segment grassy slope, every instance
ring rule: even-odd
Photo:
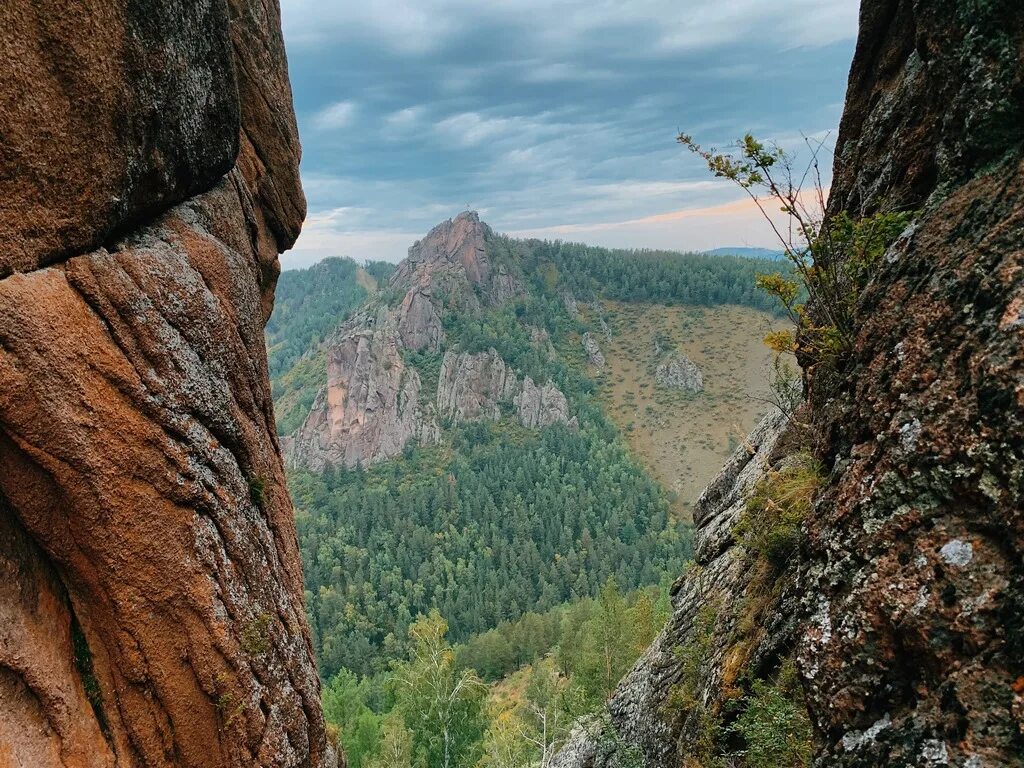
[[[786,326],[784,322],[762,311],[729,305],[710,308],[607,302],[603,303],[613,340],[598,337],[609,368],[600,378],[600,397],[607,415],[624,431],[634,452],[653,475],[676,498],[675,509],[688,519],[691,505],[739,440],[743,439],[765,411],[771,353],[761,341],[766,332]],[[705,391],[695,396],[658,387],[654,375],[656,361],[654,335],[667,337],[703,371]]]

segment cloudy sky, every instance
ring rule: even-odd
[[[498,231],[615,246],[702,249],[730,245],[773,246],[769,231],[732,187],[710,180],[698,161],[674,142],[681,130],[707,145],[721,146],[749,131],[789,146],[799,146],[801,135],[820,135],[837,128],[856,31],[858,0],[282,0],[283,23],[303,149],[302,175],[310,213],[296,248],[282,258],[285,268],[303,266],[330,255],[400,260],[411,243],[438,222],[472,206]]]

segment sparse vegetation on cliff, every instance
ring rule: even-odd
[[[784,568],[799,546],[803,525],[810,513],[815,495],[824,481],[824,474],[819,462],[807,453],[798,453],[788,458],[782,468],[769,471],[757,485],[746,503],[745,510],[733,532],[736,539],[752,558],[764,560],[777,569]]]
[[[825,144],[807,141],[811,157],[805,169],[797,170],[795,156],[774,145],[765,144],[748,134],[736,143],[739,156],[705,149],[690,136],[682,133],[677,140],[704,160],[713,174],[733,182],[750,196],[773,229],[795,274],[795,279],[781,273],[759,274],[756,285],[775,299],[795,325],[795,334],[772,333],[765,341],[776,353],[797,352],[805,369],[817,366],[835,370],[852,348],[856,332],[854,311],[862,290],[877,269],[886,251],[915,216],[913,212],[887,209],[856,219],[843,211],[825,219],[827,192],[820,178],[819,155]],[[788,227],[777,226],[765,207],[778,205],[789,220]],[[810,188],[803,186],[806,179],[813,181]]]

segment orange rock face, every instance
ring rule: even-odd
[[[274,429],[262,330],[272,304],[278,252],[293,243],[305,211],[297,170],[299,153],[275,2],[210,3],[198,25],[196,3],[87,3],[73,24],[45,2],[0,9],[0,37],[16,32],[28,54],[0,79],[0,117],[6,142],[0,154],[0,229],[10,247],[0,258],[0,766],[334,766],[338,760],[325,735],[315,665],[303,610],[300,559]],[[157,126],[137,120],[133,98],[175,102]],[[67,104],[88,93],[96,130],[83,132]],[[107,57],[99,55],[89,37],[101,21],[114,38]],[[62,89],[60,98],[22,99],[35,85],[44,90]],[[144,42],[147,57],[128,55]]]

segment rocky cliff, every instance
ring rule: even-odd
[[[338,761],[325,735],[316,670],[302,603],[301,567],[274,429],[262,330],[272,306],[279,252],[293,244],[306,208],[298,180],[299,152],[276,1],[193,2],[104,0],[77,4],[72,14],[61,3],[5,3],[0,10],[0,35],[9,56],[0,85],[0,230],[7,247],[0,257],[0,705],[0,766],[330,766]]]
[[[897,206],[922,212],[887,255],[857,308],[859,334],[839,392],[828,402],[812,387],[817,453],[833,471],[808,526],[808,552],[803,574],[809,619],[800,635],[799,657],[811,712],[822,737],[822,757],[835,765],[1020,765],[1024,751],[1024,578],[1021,476],[1024,459],[1024,274],[1024,151],[1024,6],[1016,2],[874,2],[864,2],[861,31],[839,140],[831,209],[856,215]]]
[[[610,701],[606,718],[583,725],[557,759],[560,766],[649,765],[1018,766],[1024,763],[1024,575],[1021,483],[1024,419],[1024,183],[1024,6],[1009,0],[981,3],[958,0],[863,0],[860,32],[838,144],[829,212],[857,217],[891,209],[920,212],[877,267],[855,310],[856,341],[827,382],[809,370],[809,402],[778,436],[765,424],[705,492],[696,511],[697,563],[676,585],[670,622]],[[798,490],[810,500],[806,514],[785,521]]]
[[[523,378],[493,349],[471,353],[449,346],[444,329],[445,315],[477,317],[489,308],[500,307],[524,292],[520,278],[507,263],[494,264],[488,253],[490,230],[473,211],[437,225],[424,239],[414,244],[391,278],[387,293],[401,298],[375,297],[326,341],[327,376],[302,427],[283,441],[290,466],[320,470],[327,466],[365,466],[401,454],[408,444],[432,444],[441,438],[441,423],[454,424],[481,419],[500,420],[503,406],[516,413],[521,424],[530,428],[572,422],[565,396],[551,381],[538,386],[530,377]],[[440,357],[436,385],[428,388],[409,356],[415,353]],[[549,340],[535,335],[532,342],[553,353]]]

